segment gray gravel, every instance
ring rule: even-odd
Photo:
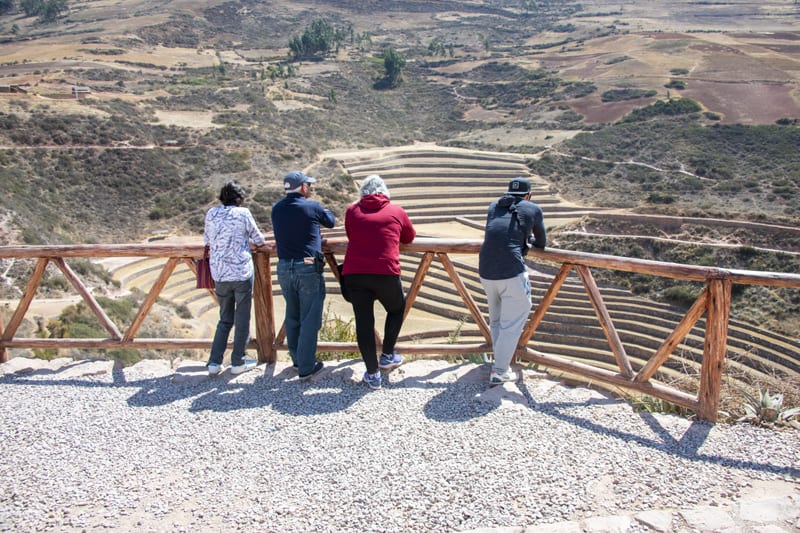
[[[798,483],[800,476],[800,431],[772,431],[745,424],[712,426],[671,416],[635,413],[629,405],[592,390],[564,386],[536,372],[526,370],[524,382],[489,388],[484,383],[489,371],[485,366],[418,360],[395,370],[383,390],[374,392],[358,382],[364,369],[360,360],[335,363],[308,383],[299,383],[293,370],[280,363],[238,376],[207,378],[195,363],[174,371],[154,361],[121,370],[75,372],[76,363],[62,361],[59,366],[0,376],[0,531],[117,529],[151,531],[454,531],[503,526],[540,525],[629,511],[714,505],[733,499],[758,480]]]

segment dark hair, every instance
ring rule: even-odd
[[[235,182],[227,182],[222,188],[219,195],[219,199],[225,206],[236,205],[238,199],[244,199],[245,195],[245,190],[241,185]]]

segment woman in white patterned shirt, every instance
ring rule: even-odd
[[[223,370],[222,362],[231,329],[235,328],[231,360],[231,374],[239,374],[255,367],[257,361],[244,358],[246,346],[249,341],[254,269],[251,251],[251,244],[258,248],[265,246],[265,240],[249,209],[242,206],[246,190],[236,182],[228,182],[222,188],[218,197],[222,205],[211,208],[205,216],[204,241],[210,248],[210,268],[220,306],[220,318],[217,325],[207,366],[209,375],[219,375]]]

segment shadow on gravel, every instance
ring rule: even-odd
[[[267,365],[253,383],[230,383],[231,379],[222,378],[219,385],[197,397],[189,408],[189,412],[210,411],[220,412],[256,408],[268,406],[281,413],[293,416],[314,416],[327,414],[347,409],[369,392],[365,387],[351,387],[354,371],[350,366],[342,365],[333,368],[327,367],[316,377],[304,383],[296,379],[296,371],[288,367],[274,375],[275,365]],[[332,377],[337,379],[326,379]]]
[[[786,466],[699,452],[715,425],[703,421],[691,421],[678,439],[670,431],[661,424],[653,414],[645,412],[637,414],[653,432],[652,437],[606,425],[600,422],[579,416],[574,411],[576,407],[595,405],[606,401],[593,399],[585,402],[546,402],[530,404],[531,409],[575,426],[580,427],[600,435],[612,437],[627,443],[633,442],[641,446],[688,460],[712,464],[732,468],[789,476],[796,478],[800,477],[800,468],[793,465]],[[608,400],[611,404],[618,401]]]
[[[641,446],[689,460],[724,466],[731,468],[789,476],[796,478],[800,477],[800,468],[793,465],[785,466],[700,452],[701,448],[708,438],[715,425],[702,421],[687,422],[685,430],[671,430],[663,426],[651,412],[630,413],[640,418],[652,432],[652,436],[643,435],[641,430],[637,433],[604,424],[600,421],[580,416],[575,410],[584,407],[603,405],[616,405],[624,402],[610,396],[594,397],[581,401],[567,402],[537,402],[528,382],[513,383],[513,391],[504,390],[500,387],[489,387],[471,378],[470,374],[480,370],[476,369],[463,375],[454,383],[437,384],[445,389],[425,405],[425,414],[430,418],[444,422],[465,422],[484,415],[500,407],[499,397],[507,398],[519,395],[513,402],[528,409],[604,436],[615,438],[626,443],[633,442]],[[430,375],[416,380],[422,384],[435,376]],[[485,401],[493,390],[499,391],[496,397]],[[471,402],[465,402],[465,398],[476,398]],[[672,432],[682,432],[676,437]]]
[[[131,407],[155,407],[195,397],[189,408],[190,412],[214,411],[223,412],[270,406],[277,411],[292,416],[316,416],[345,410],[368,394],[380,394],[386,391],[372,392],[360,383],[360,360],[324,368],[319,376],[304,383],[297,379],[295,370],[286,368],[277,373],[275,364],[260,367],[252,372],[261,372],[253,382],[236,381],[237,377],[226,373],[218,377],[177,384],[171,375],[128,381],[121,369],[114,368],[111,382],[74,377],[56,378],[57,372],[44,370],[20,374],[10,374],[0,377],[0,384],[31,386],[65,386],[92,388],[131,388],[138,389],[126,400]],[[424,406],[424,413],[429,419],[451,423],[463,423],[490,413],[510,399],[520,409],[526,409],[603,436],[638,445],[688,460],[741,469],[800,478],[800,466],[785,466],[700,452],[713,429],[713,424],[696,421],[668,429],[651,413],[632,413],[631,425],[637,424],[633,417],[638,416],[652,433],[648,436],[641,426],[631,431],[588,417],[585,407],[617,404],[621,401],[610,397],[594,397],[580,401],[538,402],[528,382],[515,383],[512,387],[489,387],[483,380],[482,370],[476,368],[449,379],[444,374],[457,369],[456,365],[421,375],[403,377],[387,383],[387,391],[394,391],[413,387],[442,390]]]

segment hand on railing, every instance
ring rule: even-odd
[[[273,252],[275,249],[275,243],[272,241],[268,241],[263,244],[259,246],[255,246],[251,244],[251,252]]]

